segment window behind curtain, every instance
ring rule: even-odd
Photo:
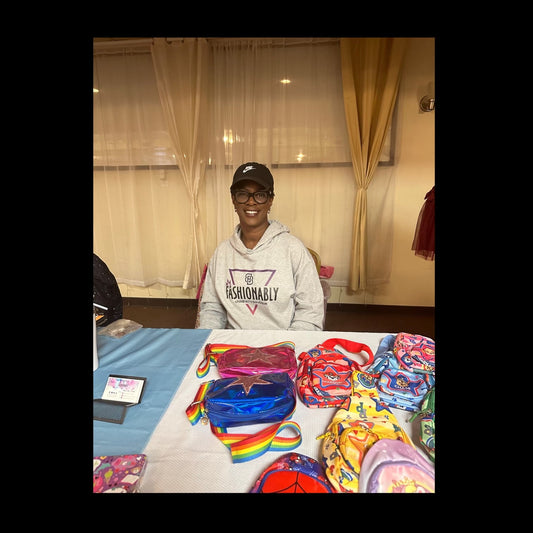
[[[292,39],[264,40],[262,47],[249,41],[237,47],[234,39],[213,39],[212,102],[210,130],[211,142],[206,178],[201,191],[203,224],[209,256],[221,239],[228,238],[238,220],[232,209],[229,192],[233,170],[243,162],[255,160],[271,166],[275,181],[276,196],[271,216],[285,224],[309,247],[319,251],[323,263],[335,266],[332,285],[347,285],[355,187],[345,123],[339,48],[337,41],[294,44]],[[188,197],[179,174],[162,114],[150,53],[128,52],[94,56],[94,87],[101,91],[94,94],[94,146],[95,190],[94,251],[104,258],[119,282],[144,286],[157,282],[168,285],[181,285],[185,266],[180,250],[184,248],[190,230],[183,206]],[[381,160],[389,161],[389,153],[383,153]],[[386,177],[388,191],[391,172]]]

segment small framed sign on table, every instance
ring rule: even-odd
[[[93,419],[98,420],[115,423],[122,424],[126,414],[126,409],[131,406],[139,404],[142,399],[146,378],[142,377],[111,374],[108,378],[103,393],[102,398],[93,400]]]

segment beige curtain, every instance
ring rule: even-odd
[[[357,189],[355,201],[353,224],[353,245],[350,263],[348,286],[352,291],[367,290],[367,190],[373,178],[390,124],[398,90],[407,41],[403,38],[342,38],[340,43],[345,114],[350,143],[351,155]]]
[[[184,181],[175,165],[173,144],[167,131],[157,87],[149,41],[145,51],[119,49],[96,51],[93,60],[94,86],[99,92],[94,92],[93,131],[93,250],[108,266],[121,285],[146,287],[157,283],[181,288],[186,265],[185,256],[190,230],[189,207],[176,208],[188,195]]]
[[[151,49],[158,90],[166,122],[175,152],[176,163],[184,180],[189,197],[189,201],[184,200],[182,205],[190,205],[191,230],[186,252],[187,263],[183,284],[184,289],[198,286],[203,266],[207,261],[198,200],[199,187],[204,178],[207,161],[207,134],[206,128],[208,113],[208,83],[209,51],[206,39],[187,39],[169,42],[162,38],[155,38]]]

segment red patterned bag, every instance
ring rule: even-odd
[[[368,386],[373,386],[372,376],[365,374],[362,368],[372,363],[374,358],[372,351],[367,345],[346,339],[332,338],[306,352],[302,352],[298,358],[300,362],[296,379],[296,387],[300,398],[305,405],[310,408],[339,407],[352,395],[354,385],[352,376],[357,375],[359,380],[368,376]],[[361,365],[335,348],[337,344],[352,354],[366,352],[369,361]]]

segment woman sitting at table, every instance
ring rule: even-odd
[[[236,169],[230,189],[232,201],[240,221],[231,237],[217,247],[208,265],[200,303],[199,328],[210,329],[247,329],[322,330],[324,314],[324,297],[315,264],[309,252],[302,242],[290,233],[288,228],[276,220],[269,220],[268,215],[274,196],[274,184],[272,174],[266,166],[255,162],[247,162]]]

